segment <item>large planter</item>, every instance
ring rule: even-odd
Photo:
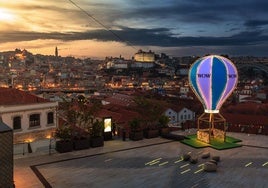
[[[129,139],[135,141],[142,140],[143,138],[143,131],[134,131],[136,132],[132,131],[129,133]]]
[[[64,141],[66,140],[58,140],[60,141],[56,141],[56,149],[55,147],[56,151],[59,151],[57,152],[62,153],[69,152],[73,150],[73,142],[70,140]]]
[[[100,147],[104,145],[104,138],[102,137],[92,137],[90,140],[90,146],[93,147]]]
[[[155,129],[150,129],[152,130],[148,129],[150,130],[144,130],[144,137],[147,138],[155,138],[159,136],[159,130]]]
[[[88,138],[82,138],[78,139],[74,139],[73,142],[73,146],[74,150],[78,150],[87,149],[90,147],[90,139]]]
[[[160,129],[160,134],[163,138],[164,135],[164,137],[170,133],[170,128],[168,127],[163,127],[161,128]]]
[[[105,141],[112,140],[112,132],[104,132],[103,137],[104,135],[104,139]]]

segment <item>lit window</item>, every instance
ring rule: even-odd
[[[29,127],[41,126],[40,125],[40,114],[32,114],[31,116],[30,114],[29,123]]]
[[[47,115],[47,124],[53,124],[54,122],[54,113],[53,112],[49,112]]]
[[[21,129],[21,117],[19,116],[17,116],[13,118],[13,129],[16,130]]]

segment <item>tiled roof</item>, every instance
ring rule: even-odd
[[[139,118],[140,116],[137,112],[130,110],[126,109],[123,107],[119,105],[110,105],[112,104],[104,106],[104,108],[99,112],[97,116],[100,117],[112,117],[115,122],[119,124],[125,126],[129,124],[127,123],[135,118]]]
[[[112,96],[105,99],[106,102],[110,102],[112,104],[123,106],[129,106],[133,104],[134,104],[133,99],[133,97],[128,95],[120,94],[117,93],[113,95]]]
[[[240,114],[228,113],[224,113],[222,114],[227,121],[228,122],[233,124],[250,125],[267,126],[268,124],[268,117],[265,115],[260,115]]]
[[[0,86],[0,105],[17,105],[26,104],[41,103],[48,102],[50,101],[36,96],[27,92],[19,90],[12,88],[1,88]]]
[[[240,103],[235,105],[231,105],[223,109],[223,112],[238,114],[253,115],[267,115],[268,111],[268,104],[263,104],[251,102],[243,102],[245,103]]]
[[[246,102],[244,103],[240,103],[235,105],[231,105],[224,109],[223,108],[222,115],[226,118],[227,122],[229,122],[233,124],[250,125],[254,125],[267,126],[268,124],[268,115],[267,117],[268,109],[268,105],[266,104],[261,104],[250,102]]]
[[[114,121],[118,122],[120,120],[121,116],[121,114],[107,110],[108,109],[101,109],[97,114],[96,116],[100,118],[111,117],[112,117]]]

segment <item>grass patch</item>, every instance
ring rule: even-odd
[[[226,142],[234,143],[241,142],[243,141],[241,140],[233,137],[227,136],[226,136],[226,140],[225,138]]]
[[[192,147],[197,148],[211,147],[218,150],[229,149],[239,147],[242,145],[238,144],[236,143],[238,142],[242,142],[240,141],[242,140],[238,139],[228,136],[226,136],[226,138],[225,142],[222,142],[216,139],[212,139],[210,144],[208,144],[204,142],[198,140],[196,134],[192,135],[189,135],[185,137],[187,138],[181,141],[181,142]]]
[[[189,145],[195,148],[202,148],[210,146],[209,144],[202,142],[196,139],[185,139],[181,141],[183,143],[187,145]]]

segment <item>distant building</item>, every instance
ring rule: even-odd
[[[106,64],[106,68],[109,69],[113,68],[114,69],[126,69],[128,68],[128,64],[131,62],[127,60],[125,60],[122,58],[113,58],[109,60]]]
[[[155,66],[156,65],[152,62],[135,62],[137,61],[133,62],[131,65],[131,68],[151,68]]]
[[[134,59],[135,61],[140,62],[154,62],[155,60],[155,53],[151,51],[147,52],[140,50],[136,53],[135,52]]]
[[[180,94],[185,95],[187,95],[189,93],[190,89],[189,87],[180,87]]]
[[[182,127],[182,124],[186,122],[187,121],[194,121],[195,119],[195,112],[187,108],[183,107],[173,107],[165,110],[164,115],[168,117],[169,117],[170,120],[169,125],[171,126],[178,127]]]
[[[155,66],[155,53],[151,51],[147,52],[140,50],[138,52],[134,54],[134,61],[131,65],[132,68],[151,68]]]
[[[257,99],[266,100],[267,98],[267,93],[264,91],[260,91],[256,93],[256,97]]]
[[[51,101],[36,96],[23,91],[18,90],[11,88],[0,88],[0,114],[4,123],[14,130],[14,143],[29,141],[33,141],[38,139],[45,138],[51,134],[51,132],[55,130],[57,124],[56,109],[59,103],[55,102],[49,102]]]

